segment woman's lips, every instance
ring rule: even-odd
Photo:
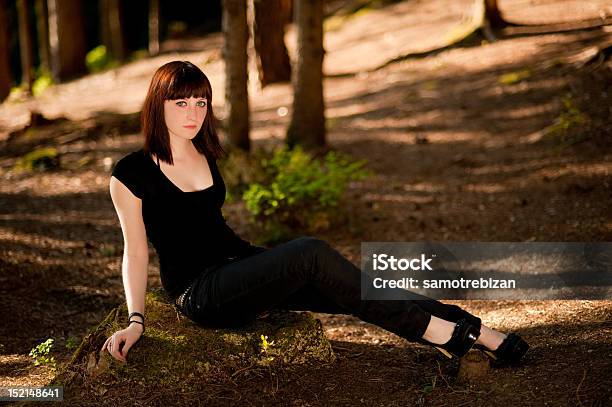
[[[192,129],[196,128],[196,125],[187,125],[183,126],[183,127],[187,128]]]

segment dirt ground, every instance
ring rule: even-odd
[[[367,159],[375,177],[352,185],[349,226],[320,235],[358,265],[361,241],[612,241],[612,185],[611,64],[582,65],[596,46],[610,40],[611,27],[532,34],[507,31],[498,42],[454,47],[426,58],[406,59],[377,70],[380,61],[367,65],[373,41],[395,49],[395,55],[441,45],[431,38],[438,24],[431,5],[446,6],[442,25],[458,23],[465,11],[454,2],[438,0],[434,2],[406,1],[356,15],[326,34],[326,70],[331,74],[324,82],[329,145],[358,159]],[[166,54],[54,87],[36,100],[10,100],[0,106],[0,134],[4,134],[0,158],[0,254],[0,385],[44,385],[54,375],[48,367],[33,367],[27,352],[46,338],[55,338],[53,354],[60,365],[70,358],[69,342],[78,342],[112,308],[124,301],[121,272],[122,233],[108,193],[109,163],[140,147],[139,133],[116,122],[138,111],[153,71],[167,60],[182,59],[196,61],[213,82],[215,110],[223,117],[223,67],[218,50],[219,35],[166,45]],[[445,359],[434,349],[415,344],[351,316],[318,314],[339,358],[335,365],[289,371],[274,379],[246,375],[217,395],[212,404],[295,405],[435,405],[605,406],[612,403],[612,301],[450,301],[481,317],[486,325],[506,332],[519,331],[532,346],[523,367],[493,370],[485,380],[469,385],[455,381],[458,362]],[[260,89],[251,85],[252,133],[255,144],[280,143],[290,115],[279,114],[279,107],[291,108],[291,85],[283,84]],[[501,1],[511,21],[539,24],[595,18],[612,10],[604,2],[518,1]],[[8,171],[22,154],[56,136],[61,135],[62,170],[15,176]],[[27,124],[30,108],[38,108],[48,117],[65,116],[74,121],[34,135],[8,138],[8,132]],[[580,141],[560,149],[558,139],[544,136],[570,114],[564,99],[589,119],[568,129],[564,138]],[[257,233],[245,223],[245,208],[238,202],[223,207],[230,224],[242,236],[255,242]],[[152,250],[148,285],[160,286],[158,262]],[[397,38],[386,36],[380,29],[392,15]],[[538,8],[542,19],[527,18],[526,2]],[[419,21],[423,30],[406,31],[412,22]],[[189,51],[196,45],[205,51]]]

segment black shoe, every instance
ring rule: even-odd
[[[436,344],[423,340],[427,344],[433,346],[450,359],[454,355],[455,357],[460,358],[467,354],[474,345],[480,335],[480,330],[465,319],[462,319],[457,322],[453,332],[449,341],[444,344]]]
[[[495,361],[497,365],[514,365],[519,363],[529,348],[529,344],[514,332],[507,335],[503,342],[495,350],[491,350],[480,344],[475,345],[474,348],[482,351],[489,357]]]

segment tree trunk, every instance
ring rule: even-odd
[[[148,18],[149,36],[149,42],[148,46],[149,50],[149,55],[152,56],[159,54],[160,48],[160,41],[159,20],[160,15],[159,0],[149,0],[149,14]]]
[[[295,15],[294,20],[297,25],[297,62],[294,67],[293,82],[294,93],[292,118],[287,134],[287,143],[291,148],[296,144],[300,144],[305,148],[313,148],[325,146],[325,127],[322,70],[324,52],[323,45],[323,0],[295,0]]]
[[[224,38],[223,56],[225,61],[225,100],[227,112],[226,121],[227,135],[232,145],[246,151],[250,151],[249,128],[249,110],[247,84],[248,75],[247,68],[247,51],[248,31],[246,15],[246,0],[223,0],[223,15],[222,22]]]
[[[253,29],[254,35],[254,45],[257,53],[256,60],[260,83],[264,88],[267,84],[290,81],[291,77],[291,66],[287,50],[284,42],[285,26],[291,19],[291,0],[253,0],[254,6],[254,25]]]
[[[83,22],[83,16],[81,2],[76,0],[48,0],[49,26],[49,38],[51,53],[51,63],[53,76],[56,83],[75,77],[86,72],[85,61],[86,50],[85,47],[85,36]]]
[[[17,4],[19,27],[19,35],[20,55],[22,71],[22,87],[26,93],[31,93],[33,83],[35,78],[33,54],[33,46],[31,33],[30,10],[29,3],[25,0],[18,0]]]
[[[115,60],[124,61],[126,56],[126,50],[123,32],[123,16],[121,4],[119,0],[101,0],[99,4],[101,20],[101,32],[102,44],[106,46],[108,54]]]
[[[40,61],[40,66],[45,73],[50,73],[51,71],[49,40],[48,13],[47,4],[47,0],[35,0],[35,10],[37,23],[38,43],[38,49]]]
[[[484,0],[485,10],[485,19],[488,23],[490,27],[494,29],[498,29],[503,28],[508,26],[502,15],[498,6],[498,0]]]
[[[0,0],[0,102],[4,101],[10,92],[12,83],[12,77],[9,60],[10,62],[10,37],[8,25],[8,19],[6,14],[7,4],[7,0]]]

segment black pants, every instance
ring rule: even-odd
[[[457,306],[443,303],[414,293],[406,293],[406,300],[361,300],[361,270],[323,240],[308,236],[297,238],[257,254],[221,266],[195,280],[188,292],[182,312],[190,319],[204,326],[225,327],[236,327],[247,324],[260,314],[272,308],[309,311],[336,314],[349,314],[381,327],[411,341],[419,341],[426,329],[432,315],[453,322],[466,318],[480,328],[481,320]]]

